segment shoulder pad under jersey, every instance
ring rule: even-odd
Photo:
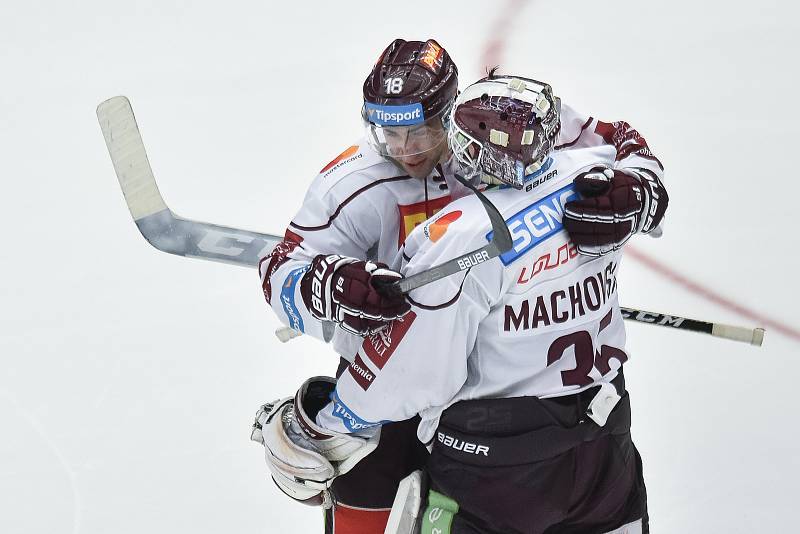
[[[343,204],[348,204],[357,198],[362,200],[376,194],[385,195],[385,189],[373,186],[379,185],[381,181],[403,175],[396,165],[374,151],[365,141],[361,139],[359,143],[348,148],[321,170],[309,186],[303,202],[303,206],[291,221],[296,225],[313,227],[326,224]],[[376,205],[382,205],[373,198],[372,203]]]
[[[571,107],[562,102],[560,118],[561,126],[556,142],[556,147],[563,148],[576,142],[583,132],[591,123],[590,121],[591,117],[578,112]]]

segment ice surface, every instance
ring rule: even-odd
[[[191,2],[47,1],[4,5],[0,19],[0,153],[2,246],[0,256],[0,533],[322,532],[320,512],[288,501],[269,481],[260,448],[248,440],[251,418],[260,403],[292,392],[307,375],[332,373],[337,363],[325,346],[303,337],[283,346],[272,333],[278,323],[264,304],[254,271],[170,256],[152,249],[139,235],[124,204],[93,110],[100,101],[120,93],[131,97],[163,196],[178,215],[279,234],[294,212],[314,174],[358,137],[361,82],[382,48],[394,37],[437,38],[460,65],[465,84],[479,77],[490,41],[505,70],[549,81],[566,102],[606,120],[625,119],[641,130],[667,167],[672,202],[663,240],[635,239],[637,249],[744,306],[796,326],[798,243],[795,216],[797,94],[798,7],[782,1],[636,2],[511,2],[520,10],[507,17],[502,2],[403,2],[402,7],[374,2]],[[800,468],[797,440],[796,378],[800,373],[799,342],[769,330],[763,349],[686,333],[630,324],[631,362],[625,366],[634,409],[634,435],[645,461],[653,532],[785,532],[794,514]],[[677,286],[634,261],[623,264],[621,291],[624,305],[742,324],[751,322]]]

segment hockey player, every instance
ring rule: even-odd
[[[617,278],[624,242],[635,233],[650,233],[659,226],[669,201],[661,182],[662,168],[638,133],[627,125],[580,118],[553,96],[549,86],[529,79],[491,75],[466,89],[458,98],[452,115],[450,144],[464,172],[501,185],[485,195],[504,217],[514,245],[498,258],[475,257],[462,272],[418,288],[410,293],[411,311],[365,340],[347,371],[336,380],[320,377],[309,379],[294,396],[261,407],[252,436],[265,444],[268,464],[278,485],[302,498],[323,498],[332,479],[369,454],[382,439],[381,424],[421,414],[418,437],[433,448],[426,470],[430,489],[421,518],[422,533],[632,533],[648,531],[646,497],[639,456],[630,438],[630,406],[621,366],[629,359],[617,295]],[[410,235],[404,244],[405,276],[418,273],[482,246],[491,238],[489,220],[477,195],[457,200]],[[583,254],[574,253],[565,226],[570,229]]]
[[[470,193],[454,179],[447,163],[450,155],[444,123],[457,93],[457,69],[446,50],[433,40],[422,42],[397,39],[386,48],[364,82],[362,115],[366,135],[323,168],[310,185],[302,206],[289,224],[284,240],[259,264],[263,293],[280,320],[295,330],[320,338],[332,338],[334,349],[342,356],[341,371],[351,362],[364,337],[410,310],[403,298],[380,296],[369,281],[378,278],[392,279],[399,275],[387,269],[411,230],[458,196]],[[421,466],[429,454],[416,438],[417,419],[385,426],[383,440],[375,453],[346,476],[337,479],[326,503],[308,502],[326,505],[326,532],[338,534],[382,533],[400,479]]]

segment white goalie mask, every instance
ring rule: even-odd
[[[462,171],[469,176],[480,174],[483,181],[492,184],[506,184],[518,189],[522,188],[544,164],[555,143],[556,137],[560,129],[560,100],[554,97],[550,85],[530,79],[513,76],[499,76],[491,75],[466,88],[458,97],[452,109],[448,135],[448,143]]]

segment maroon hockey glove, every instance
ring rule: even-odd
[[[335,322],[346,331],[362,336],[370,335],[384,328],[393,320],[403,316],[411,309],[403,295],[383,295],[377,291],[376,285],[382,282],[392,282],[403,276],[391,270],[384,264],[335,255],[318,255],[312,261],[310,270],[301,279],[301,292],[305,305],[316,318]]]
[[[578,251],[587,256],[600,256],[619,249],[635,232],[648,233],[659,225],[667,208],[668,197],[662,184],[653,174],[646,170],[640,172],[615,170],[603,167],[595,167],[590,171],[580,174],[573,182],[582,199],[565,204],[563,224]]]

